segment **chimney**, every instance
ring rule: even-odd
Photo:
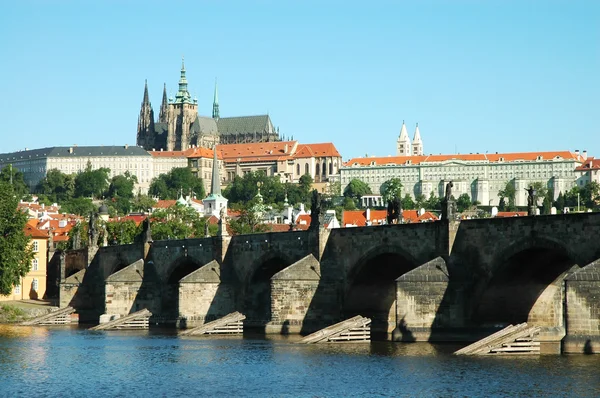
[[[575,149],[575,154],[579,160],[580,154],[579,149]]]
[[[587,150],[583,150],[582,155],[583,160],[587,160]]]
[[[128,149],[128,144],[125,144],[124,148],[127,149]]]
[[[288,151],[288,144],[285,144],[284,147],[284,153],[287,153]]]
[[[300,212],[303,213],[305,212],[304,205],[303,203],[300,203]]]
[[[69,147],[68,153],[69,152],[71,155],[73,152],[73,147]]]
[[[367,208],[366,211],[366,220],[367,222],[370,221],[370,208]]]

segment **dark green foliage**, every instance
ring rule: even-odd
[[[30,238],[25,234],[24,229],[27,222],[27,218],[26,214],[18,210],[17,206],[20,199],[15,192],[10,184],[0,180],[0,295],[9,295],[12,291],[13,287],[20,284],[20,278],[26,275],[30,268],[33,257],[33,253],[29,244]]]
[[[97,207],[93,204],[91,199],[83,197],[78,197],[76,198],[72,198],[62,202],[61,207],[61,212],[83,216],[89,216],[89,214],[98,210]]]
[[[429,198],[425,203],[425,208],[429,210],[439,210],[441,207],[440,202],[440,198],[432,191]]]
[[[514,186],[512,182],[508,181],[503,189],[498,192],[498,196],[500,197],[500,204],[504,203],[501,210],[499,204],[499,211],[516,211],[515,199],[516,191]]]
[[[469,195],[465,193],[464,193],[460,195],[456,201],[456,204],[458,212],[463,212],[471,207],[472,204]]]
[[[265,209],[265,206],[259,201],[253,199],[245,204],[236,208],[236,210],[240,211],[240,216],[236,219],[229,219],[229,226],[234,235],[247,234],[266,232],[270,230],[270,226],[268,224],[262,223],[262,213]]]
[[[123,221],[112,221],[106,223],[107,239],[108,244],[110,245],[133,244],[137,236],[141,233],[142,229],[142,223],[137,227],[135,221],[131,220],[125,220]]]
[[[157,202],[148,195],[144,195],[138,194],[132,201],[132,211],[137,212],[149,212]]]
[[[403,210],[412,210],[416,209],[416,205],[415,203],[410,195],[411,194],[406,194],[404,198],[401,199],[401,205]]]
[[[229,200],[230,206],[242,206],[255,199],[260,184],[260,191],[263,198],[263,202],[267,204],[280,204],[284,202],[286,193],[290,204],[307,203],[309,200],[309,191],[312,178],[308,175],[300,177],[301,184],[281,183],[279,177],[275,176],[270,177],[261,172],[252,172],[246,174],[242,177],[237,176],[231,184],[223,191],[223,195]]]
[[[30,192],[29,188],[24,181],[23,177],[23,173],[18,170],[14,168],[10,164],[0,170],[0,182],[8,183],[6,185],[11,185],[12,180],[12,184],[13,194],[19,199],[21,199]]]
[[[149,195],[163,200],[168,199],[177,199],[181,194],[186,195],[191,193],[198,198],[203,198],[206,196],[202,179],[196,177],[189,168],[184,167],[182,168],[174,168],[169,173],[160,175],[152,180],[149,190]]]
[[[344,188],[343,196],[348,197],[354,199],[357,204],[362,196],[372,194],[372,191],[368,184],[356,178],[351,180],[349,184]]]
[[[122,175],[118,175],[113,177],[110,183],[108,190],[108,197],[113,198],[119,198],[132,199],[134,196],[134,192],[133,192],[135,184],[137,184],[137,178],[135,175],[131,175],[128,170]]]
[[[74,197],[81,197],[102,198],[108,189],[109,183],[108,179],[110,171],[110,169],[106,168],[93,169],[90,161],[88,163],[85,170],[80,172],[75,175],[75,188]]]
[[[207,220],[202,217],[192,208],[186,206],[176,205],[167,209],[154,211],[151,219],[152,227],[152,237],[154,240],[175,239],[182,239],[194,237],[204,237],[204,226]]]
[[[36,189],[40,194],[41,199],[43,195],[48,200],[47,204],[56,203],[62,203],[72,198],[75,193],[75,180],[74,175],[65,174],[57,169],[52,169],[47,172],[46,177],[40,181]]]
[[[386,181],[381,185],[380,189],[380,193],[385,204],[386,203],[395,199],[396,198],[401,198],[401,196],[403,185],[399,178],[393,178]]]

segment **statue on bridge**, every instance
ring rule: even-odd
[[[445,195],[441,202],[441,220],[453,220],[455,217],[455,205],[454,200],[452,194],[453,182],[449,181],[446,185],[445,190]]]
[[[388,201],[387,212],[387,224],[400,224],[402,221],[402,210],[401,201],[399,197],[394,197],[392,200]]]
[[[98,219],[98,214],[94,212],[93,211],[90,215],[88,227],[88,247],[97,247],[98,243],[99,233],[97,225]]]
[[[318,229],[321,225],[323,220],[322,211],[322,198],[320,193],[316,189],[312,191],[311,202],[311,223],[308,229]]]
[[[532,187],[534,186],[531,186],[527,189],[526,187],[525,189],[528,193],[527,201],[528,205],[528,216],[535,216],[536,214],[536,199],[535,201],[536,190]]]

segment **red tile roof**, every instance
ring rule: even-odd
[[[280,142],[246,143],[242,144],[223,144],[217,145],[217,150],[221,152],[223,159],[227,162],[234,162],[238,159],[245,162],[256,161],[276,160],[283,156],[288,156],[292,155],[298,141],[282,141]]]
[[[210,159],[214,158],[214,153],[212,149],[201,147],[195,147],[197,148],[192,148],[186,151],[186,156],[189,158],[210,158]],[[217,159],[223,159],[223,157],[221,152],[218,148],[217,153]]]
[[[506,217],[512,217],[527,216],[527,212],[519,211],[512,211],[508,212],[498,212],[496,216],[497,217],[503,218]]]
[[[165,209],[174,206],[177,202],[177,200],[159,200],[153,207],[153,208],[160,209]]]
[[[187,152],[189,151],[148,151],[153,157],[162,158],[183,158],[187,157]]]
[[[342,228],[347,225],[360,226],[365,226],[367,221],[366,216],[366,210],[356,210],[354,211],[344,211],[342,217]],[[419,216],[417,210],[403,210],[402,215],[404,220],[408,223],[438,220],[438,216],[431,212],[425,212],[423,215]],[[387,210],[370,210],[370,218],[372,225],[380,225],[386,222],[387,216]]]
[[[46,239],[48,238],[48,234],[29,224],[26,224],[25,229],[24,227],[25,234],[29,236],[34,239]]]
[[[575,170],[578,171],[582,171],[599,170],[600,168],[600,159],[595,159],[592,157],[588,157],[584,162],[582,165],[578,166]]]
[[[397,164],[395,165],[418,164],[426,162],[441,162],[453,160],[491,162],[489,163],[499,162],[528,161],[534,161],[541,157],[541,160],[551,160],[556,158],[569,159],[581,161],[581,157],[574,153],[569,151],[548,151],[544,152],[503,153],[495,154],[467,154],[441,155],[407,156],[374,157],[358,158],[353,158],[346,162],[343,166],[350,167],[355,164],[363,166],[367,166],[372,164],[376,165]]]
[[[138,226],[148,217],[145,215],[127,215],[127,216],[112,218],[108,220],[111,222],[122,222],[126,221],[131,220],[135,222],[136,226]]]
[[[293,157],[296,158],[327,157],[341,157],[341,156],[335,147],[333,143],[318,143],[314,144],[299,144],[297,149]]]

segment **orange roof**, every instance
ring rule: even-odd
[[[197,148],[192,148],[187,151],[186,152],[186,156],[189,158],[211,158],[211,160],[214,156],[214,153],[212,149],[201,147],[195,147]],[[217,158],[220,159],[224,159],[220,150],[217,150]]]
[[[131,220],[135,222],[136,226],[138,226],[145,220],[147,216],[145,215],[127,215],[127,216],[112,218],[108,220],[111,222],[122,222],[126,221]]]
[[[165,209],[174,206],[177,202],[177,200],[160,200],[152,207],[154,208],[161,209]]]
[[[366,226],[366,210],[356,210],[354,211],[344,211],[342,218],[342,226],[350,225],[361,226]],[[417,210],[402,210],[402,216],[405,221],[410,223],[427,221],[438,220],[438,216],[431,212],[425,212],[420,217]],[[372,225],[383,225],[387,218],[387,210],[370,210],[370,218]]]
[[[511,211],[509,212],[498,212],[496,216],[497,217],[512,217],[527,216],[527,212],[520,211],[522,212],[516,211]]]
[[[317,143],[315,144],[299,144],[295,154],[292,157],[299,158],[322,157],[341,157],[341,156],[335,147],[333,143]]]
[[[148,151],[152,156],[160,158],[185,158],[189,150],[187,151]]]
[[[25,229],[24,227],[25,234],[29,236],[34,239],[46,239],[48,238],[48,234],[47,234],[33,226],[29,225],[31,224],[26,224]]]
[[[583,164],[575,168],[576,171],[583,171],[596,170],[600,169],[600,160],[596,159],[592,157],[588,157]]]
[[[470,161],[479,161],[492,163],[497,162],[530,161],[536,161],[540,156],[542,160],[551,160],[557,157],[565,159],[580,160],[579,156],[569,151],[548,151],[546,152],[503,153],[489,154],[458,154],[444,155],[410,156],[371,157],[351,159],[344,164],[345,167],[350,167],[355,164],[362,166],[394,164],[398,165],[427,163],[432,162],[441,162],[453,160]]]
[[[239,144],[223,144],[217,145],[217,149],[221,152],[223,159],[230,162],[239,159],[243,161],[248,161],[275,160],[282,156],[290,156],[297,145],[297,141],[279,141],[277,142],[249,143]]]

